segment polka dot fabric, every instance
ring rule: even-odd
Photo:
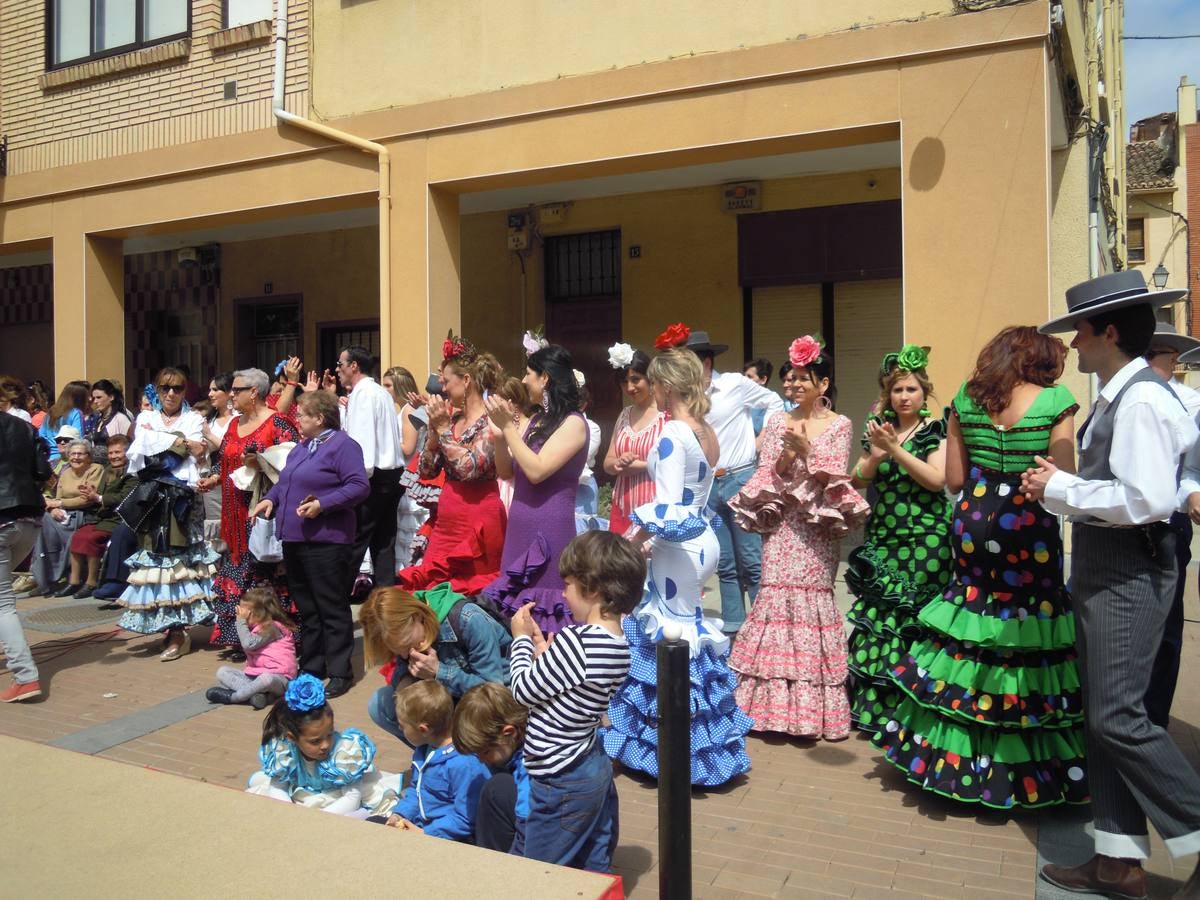
[[[851,720],[857,728],[875,734],[886,723],[904,695],[890,678],[890,671],[900,664],[913,640],[924,632],[915,617],[926,604],[939,596],[949,580],[951,564],[949,501],[943,491],[929,491],[916,482],[890,457],[879,465],[873,484],[877,496],[866,528],[863,544],[851,553],[845,578],[856,599],[846,616],[854,627],[849,642]],[[946,435],[945,420],[931,420],[920,427],[903,447],[922,461],[938,448]],[[870,443],[864,438],[864,451]]]
[[[953,799],[1006,809],[1088,801],[1080,684],[1074,648],[1074,617],[1062,577],[1062,549],[1057,520],[1039,504],[1027,500],[1018,489],[1022,463],[1034,453],[1046,453],[1052,426],[1078,408],[1065,388],[1044,389],[1020,423],[1002,430],[962,390],[954,401],[971,465],[963,492],[954,505],[952,526],[953,578],[945,592],[925,605],[916,618],[923,631],[893,667],[890,678],[903,697],[874,740],[889,760],[915,784]]]

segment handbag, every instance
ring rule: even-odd
[[[117,506],[115,511],[118,517],[131,529],[136,533],[141,533],[144,524],[162,500],[158,490],[158,485],[152,481],[139,481],[134,487]]]
[[[259,517],[255,519],[251,527],[248,544],[248,548],[251,554],[261,563],[276,563],[282,561],[283,557],[282,543],[276,535],[275,521]]]

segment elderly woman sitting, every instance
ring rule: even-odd
[[[138,478],[127,471],[127,448],[130,442],[126,435],[118,433],[108,437],[106,451],[108,465],[103,468],[103,474],[96,488],[85,482],[80,488],[81,495],[94,503],[85,512],[83,524],[75,531],[70,543],[70,564],[68,588],[79,583],[86,565],[86,581],[73,595],[79,599],[92,597],[98,585],[102,557],[113,531],[120,522],[116,507],[133,490]]]
[[[68,548],[74,531],[82,524],[84,509],[96,503],[83,490],[84,484],[94,489],[99,484],[104,468],[92,462],[91,445],[85,440],[71,440],[63,453],[68,465],[59,474],[54,496],[45,500],[46,511],[43,517],[42,529],[34,549],[32,572],[39,589],[44,595],[49,595],[66,572],[68,560]],[[69,596],[80,590],[82,583],[69,583],[54,596]]]

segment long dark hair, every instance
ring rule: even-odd
[[[280,698],[272,707],[265,718],[263,724],[261,744],[265,746],[275,739],[286,739],[288,734],[298,735],[305,726],[321,720],[327,715],[332,715],[332,710],[328,703],[304,712],[292,710],[285,699]]]
[[[217,390],[228,393],[232,385],[232,372],[222,372],[215,375],[211,378],[210,383],[216,386]],[[211,423],[221,416],[222,410],[214,406],[207,414],[206,419]]]
[[[529,437],[530,443],[546,441],[570,414],[580,410],[580,392],[575,380],[570,353],[566,349],[558,345],[551,344],[536,351],[527,358],[527,367],[538,375],[544,374],[548,377],[542,411],[535,413]]]
[[[99,425],[104,426],[117,415],[123,413],[128,418],[132,419],[126,407],[123,392],[115,383],[107,379],[100,379],[92,385],[92,390],[99,390],[113,398],[109,413]]]
[[[71,381],[64,386],[55,404],[48,410],[47,417],[52,427],[56,428],[64,424],[68,413],[73,409],[79,410],[81,414],[86,407],[89,396],[89,390],[83,383],[76,381]]]

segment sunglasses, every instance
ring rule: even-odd
[[[185,385],[179,384],[164,384],[158,386],[159,392],[170,393],[183,393],[186,389]]]
[[[236,394],[246,391],[255,389],[251,386],[231,386],[229,393]]]
[[[61,437],[55,437],[55,443],[69,443],[73,438]]]

